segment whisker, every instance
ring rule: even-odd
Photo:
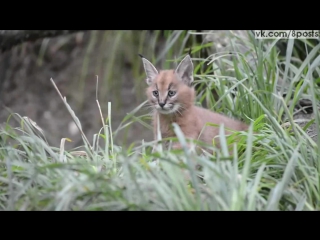
[[[183,106],[181,105],[180,104],[179,109],[185,110],[187,109]]]
[[[148,106],[144,106],[143,110],[144,109],[147,110],[154,109],[154,106],[150,105]]]
[[[153,110],[153,107],[149,107],[151,108],[144,109],[147,110]]]
[[[149,108],[154,106],[150,104],[148,105],[144,105],[143,108]]]
[[[182,114],[179,110],[178,108],[177,111],[182,117]]]

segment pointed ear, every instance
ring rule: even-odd
[[[194,79],[193,78],[193,73],[194,67],[192,61],[190,57],[190,55],[187,55],[180,63],[175,70],[175,71],[184,83],[190,86]]]
[[[147,77],[146,82],[149,86],[151,84],[154,79],[158,74],[158,71],[157,70],[152,63],[147,60],[146,58],[142,57],[141,56],[143,63],[144,69]]]

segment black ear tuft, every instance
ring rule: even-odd
[[[190,57],[191,55],[191,49],[190,47],[188,54]]]
[[[138,52],[138,54],[141,58],[145,58],[140,54]]]

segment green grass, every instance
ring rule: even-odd
[[[293,119],[294,109],[293,104],[302,97],[312,100],[315,116],[316,130],[319,134],[319,120],[318,105],[319,88],[315,85],[314,72],[319,72],[319,45],[313,47],[306,58],[298,61],[294,60],[293,42],[289,42],[285,59],[279,56],[275,41],[258,41],[252,37],[246,39],[230,32],[231,52],[225,53],[211,52],[207,45],[198,46],[192,43],[196,84],[202,84],[206,87],[199,90],[197,104],[204,103],[212,110],[236,117],[250,124],[249,132],[235,133],[228,138],[221,127],[222,148],[213,155],[196,153],[186,147],[186,141],[178,126],[174,125],[178,140],[182,145],[184,150],[178,151],[165,150],[160,147],[157,152],[151,153],[152,142],[139,141],[125,149],[113,143],[119,132],[127,128],[134,122],[138,122],[146,127],[146,131],[151,131],[148,115],[140,115],[144,102],[126,116],[120,126],[112,126],[112,104],[108,103],[108,113],[102,113],[97,98],[97,109],[101,115],[101,130],[93,136],[85,136],[82,131],[81,124],[72,108],[58,90],[57,98],[61,98],[82,134],[83,146],[67,151],[65,145],[66,138],[62,139],[59,149],[49,146],[40,128],[32,120],[12,113],[0,131],[0,210],[7,210],[320,210],[319,182],[320,178],[320,135],[314,140],[307,135],[304,129]],[[193,32],[176,32],[167,32],[167,44],[163,51],[169,60],[183,57],[190,48],[182,45],[177,55],[171,48],[179,42],[185,43],[194,37]],[[199,58],[197,54],[205,46],[210,56],[206,59]],[[11,128],[11,121],[17,121],[21,123],[19,128]],[[220,100],[214,100],[211,90],[217,91]],[[233,147],[233,155],[229,155],[227,145]],[[278,92],[287,92],[286,99],[282,98]],[[246,48],[245,52],[239,50],[242,43]],[[200,67],[209,64],[205,71]]]

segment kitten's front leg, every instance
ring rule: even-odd
[[[153,130],[154,128],[153,134],[154,132],[154,141],[157,141],[157,125],[155,124]],[[155,153],[155,152],[157,148],[158,143],[154,143],[153,146],[151,154],[152,152],[152,154]]]

